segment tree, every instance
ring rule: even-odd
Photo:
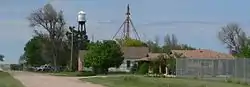
[[[4,55],[0,54],[0,61],[4,61]]]
[[[169,34],[167,34],[164,38],[164,45],[162,46],[163,52],[169,51],[172,50],[195,50],[195,48],[187,45],[188,44],[182,44],[178,43],[178,41],[177,37],[173,34],[172,33],[171,38]]]
[[[137,74],[144,74],[148,73],[149,65],[148,63],[144,62],[143,64],[139,66],[139,71],[138,69]]]
[[[197,49],[193,47],[186,44],[182,44],[180,45],[182,50],[195,50]]]
[[[19,58],[19,62],[18,60],[19,64],[24,64],[26,61],[26,57],[23,53]]]
[[[129,47],[141,47],[146,46],[146,43],[142,42],[142,41],[130,38],[125,38],[127,39],[116,39],[117,42],[121,45]]]
[[[197,49],[186,44],[182,44],[178,43],[178,41],[177,37],[173,34],[171,35],[167,34],[164,38],[164,42],[163,46],[159,46],[159,37],[156,36],[155,39],[155,41],[149,41],[148,40],[147,45],[149,48],[150,52],[155,53],[164,53],[162,52],[166,53],[167,51],[176,50],[193,50]]]
[[[250,47],[249,46],[245,46],[240,49],[241,52],[235,55],[236,56],[240,58],[250,58]]]
[[[246,43],[242,46],[241,47],[239,50],[239,53],[235,54],[236,57],[243,58],[250,58],[250,40],[248,37],[246,40]]]
[[[85,66],[88,67],[92,67],[94,72],[97,73],[107,73],[108,69],[108,68],[113,67],[118,67],[122,64],[123,60],[124,59],[123,54],[120,47],[115,41],[110,40],[106,40],[101,42],[99,41],[95,42],[95,43],[93,42],[90,44],[88,49],[89,49],[85,56],[84,61]],[[100,72],[97,71],[99,70]]]
[[[171,35],[167,34],[164,38],[164,46],[172,47],[171,48],[171,49],[179,47],[178,46],[178,40],[177,38],[173,33],[171,38],[170,36]]]
[[[63,16],[63,12],[62,11],[58,12],[55,10],[51,4],[46,4],[43,8],[39,9],[29,15],[28,19],[30,22],[30,26],[33,27],[38,27],[40,28],[34,30],[39,33],[41,35],[48,35],[48,42],[50,43],[49,47],[52,49],[46,51],[50,51],[51,55],[52,53],[53,62],[54,66],[57,66],[57,61],[59,58],[60,53],[59,51],[63,48],[64,48],[62,44],[65,36],[65,24],[66,24]],[[47,32],[41,32],[45,30]],[[44,29],[42,30],[37,30],[39,29]],[[56,68],[55,69],[56,71]]]
[[[231,51],[233,49],[237,52],[239,52],[239,50],[245,43],[246,45],[246,40],[247,38],[245,32],[241,29],[239,25],[234,23],[232,23],[227,25],[223,27],[222,27],[221,31],[218,32],[218,37],[219,39],[222,43],[227,45],[227,49],[228,47]]]
[[[161,47],[159,45],[159,37],[157,36],[155,36],[155,40],[153,41],[149,41],[151,40],[147,41],[147,46],[149,47],[149,51],[153,53],[161,53],[162,51]]]
[[[21,58],[26,58],[24,59],[28,62],[26,63],[32,66],[39,66],[47,63],[46,60],[46,59],[44,59],[42,55],[43,47],[44,41],[43,43],[43,38],[38,36],[34,36],[33,38],[26,43],[24,50],[25,51],[24,56],[23,54]],[[47,58],[47,61],[51,61],[49,60]]]

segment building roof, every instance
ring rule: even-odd
[[[148,55],[139,59],[136,60],[141,61],[148,61],[153,59],[157,59],[158,57],[159,56],[163,54],[166,54],[164,53],[148,53]]]
[[[172,54],[173,53],[183,54],[181,55],[186,58],[203,59],[228,59],[235,58],[232,55],[224,53],[222,53],[210,50],[204,49],[200,50],[172,50]],[[143,57],[143,58],[137,60],[144,61],[149,61],[147,60],[158,58],[158,56],[159,56],[165,53],[148,53],[148,56],[147,57]]]
[[[217,58],[222,59],[229,58],[233,58],[235,57],[230,54],[222,53],[210,50],[204,49],[200,49],[198,50],[172,50],[172,52],[179,53],[186,57],[187,58],[201,58],[203,59],[205,58],[212,59],[210,58],[215,59]]]
[[[147,47],[123,47],[122,50],[124,53],[124,57],[126,58],[137,59],[141,58],[146,57],[149,52],[149,48]]]

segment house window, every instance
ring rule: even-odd
[[[132,62],[128,60],[126,64],[127,64],[127,68],[130,68],[131,63]]]

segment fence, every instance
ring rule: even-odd
[[[199,58],[195,59],[177,59],[176,62],[176,76],[179,77],[191,77],[203,79],[214,80],[219,80],[228,79],[228,78],[240,81],[249,82],[250,82],[250,59],[241,58],[237,59],[214,59],[210,58],[204,59]]]

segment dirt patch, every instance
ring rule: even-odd
[[[94,84],[80,81],[78,78],[70,77],[64,77],[54,76],[43,74],[34,73],[28,72],[10,72],[13,76],[15,79],[19,80],[27,87],[105,87],[97,84]]]

